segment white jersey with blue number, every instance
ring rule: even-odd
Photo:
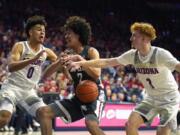
[[[41,76],[42,65],[46,59],[46,53],[44,53],[39,59],[32,63],[28,65],[22,69],[11,73],[8,77],[7,83],[9,83],[17,86],[21,88],[27,89],[31,89],[35,87],[39,81]],[[22,60],[29,59],[35,56],[41,51],[44,49],[45,49],[42,44],[40,47],[40,50],[38,52],[34,52],[29,46],[28,42],[27,41],[23,42],[22,43],[23,47],[23,51],[20,59]]]
[[[151,47],[151,51],[150,52],[147,56],[143,57],[141,56],[137,50],[133,49],[130,50],[126,52],[117,58],[118,62],[121,64],[125,65],[132,64],[135,68],[137,75],[139,79],[143,84],[145,88],[147,93],[150,97],[154,97],[159,98],[168,96],[169,97],[179,96],[178,93],[178,86],[172,74],[172,72],[175,68],[175,67],[179,62],[176,58],[172,56],[172,54],[168,51],[164,49],[157,47]]]

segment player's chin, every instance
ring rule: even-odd
[[[67,47],[72,48],[74,46],[70,43],[67,43]]]
[[[42,44],[44,43],[44,39],[42,39],[38,40],[39,43]]]
[[[135,49],[134,45],[132,44],[131,43],[131,48],[134,49]]]
[[[136,45],[134,44],[132,44],[131,47],[133,49],[138,49]]]

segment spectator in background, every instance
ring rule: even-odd
[[[110,101],[114,103],[118,103],[119,102],[118,97],[116,93],[112,93]]]
[[[111,97],[112,93],[111,86],[110,85],[106,85],[106,89],[105,87],[107,97],[107,101],[111,101]]]

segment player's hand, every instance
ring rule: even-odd
[[[43,50],[37,54],[32,60],[35,61],[39,59],[39,58],[47,51]]]
[[[78,62],[68,61],[67,63],[66,61],[66,66],[69,70],[74,71],[80,68],[81,67]]]
[[[65,65],[65,61],[66,63],[65,58],[66,57],[69,55],[64,52],[63,52],[59,55],[58,62],[60,65]]]
[[[69,55],[66,57],[64,57],[64,61],[66,62],[71,61],[75,62],[78,61],[83,61],[84,59],[82,56],[78,55]]]

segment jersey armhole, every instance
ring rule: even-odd
[[[25,51],[25,45],[24,47],[25,43],[23,42],[19,42],[18,45],[20,45],[22,47],[22,51],[20,53],[21,57],[24,55]]]
[[[24,41],[22,45],[21,43],[22,47],[22,54],[20,55],[24,55],[25,51],[25,43]]]

